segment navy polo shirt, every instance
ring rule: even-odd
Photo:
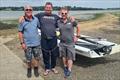
[[[57,15],[53,14],[47,15],[49,14],[43,13],[39,13],[35,15],[38,19],[40,23],[41,27],[41,37],[47,37],[45,38],[49,37],[53,37],[57,35],[55,34],[56,32],[55,33],[57,26],[57,21],[59,18]]]

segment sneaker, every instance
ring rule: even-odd
[[[34,67],[34,73],[35,77],[38,77],[39,76],[38,67]]]
[[[58,74],[58,71],[54,68],[50,70],[53,72],[55,73],[53,74]]]
[[[27,70],[27,76],[29,79],[32,75],[32,72],[31,74],[32,70],[33,69],[29,68]]]
[[[71,71],[69,69],[66,74],[67,77],[71,75]]]
[[[50,70],[48,69],[46,69],[44,73],[44,76],[47,76],[49,74]]]
[[[66,67],[64,67],[64,72],[65,78],[67,75],[68,68]]]

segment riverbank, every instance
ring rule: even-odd
[[[120,33],[120,20],[119,19],[120,17],[112,14],[113,13],[108,13],[98,19],[88,21],[82,22],[79,23],[81,28],[81,33],[89,36],[95,37],[99,37],[106,38],[110,41],[115,42],[120,44],[120,40],[119,42],[120,38],[120,35],[119,37]]]

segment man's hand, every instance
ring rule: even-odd
[[[74,22],[75,21],[75,17],[71,16],[70,17],[71,22]]]
[[[74,43],[76,43],[78,39],[75,35],[74,38]]]
[[[18,23],[19,22],[20,23],[24,22],[25,18],[24,20],[24,16],[23,16],[19,17]]]
[[[26,47],[25,43],[22,43],[21,45],[22,49],[24,49],[25,51]]]

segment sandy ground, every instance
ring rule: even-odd
[[[107,25],[114,25],[116,21],[117,23],[118,21],[118,17],[115,16],[110,14],[111,13],[108,13],[98,19],[96,21],[96,19],[92,21],[81,22],[80,25],[81,25],[81,29],[82,31],[87,30],[87,31],[95,29],[104,28],[102,27],[107,28],[109,27],[110,29],[114,27],[110,26],[110,27]]]
[[[13,38],[8,38],[5,40],[2,39],[4,38],[0,38],[0,80],[43,80],[43,79],[40,75],[37,79],[35,76],[31,76],[33,77],[30,79],[27,78],[26,74],[26,70],[23,66],[23,61],[16,55],[6,46],[4,45],[4,41],[5,42],[12,39]]]
[[[96,37],[100,37],[105,38],[113,42],[119,43],[120,45],[120,35],[119,37],[120,33],[120,24],[119,17],[117,17],[109,13],[106,14],[100,18],[96,20],[83,22],[80,23],[81,31],[82,34],[85,34],[89,36]]]
[[[73,68],[71,79],[67,79],[70,80],[120,80],[120,53],[119,53],[105,57],[96,59],[92,59],[88,58],[78,55],[77,54],[77,59],[74,63]],[[109,14],[104,14],[106,15],[96,20],[89,21],[83,22],[80,23],[81,29],[81,34],[84,34],[89,36],[98,37],[106,38],[110,41],[120,44],[120,27],[120,23],[117,17],[108,13]],[[42,62],[41,63],[39,71],[40,71],[41,75],[42,76],[46,79],[44,80],[64,80],[62,65],[61,61],[62,60],[58,59],[57,66],[56,68],[59,70],[59,74],[55,75],[51,72],[49,73],[51,74],[46,77],[43,76],[44,66]],[[19,41],[15,36],[15,39],[5,44],[19,57],[23,60],[24,58],[24,54],[20,46]],[[24,65],[23,67],[25,67]]]

